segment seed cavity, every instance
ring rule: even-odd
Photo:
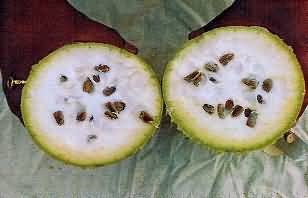
[[[64,75],[61,75],[60,78],[60,82],[66,82],[68,79],[68,77]]]
[[[204,104],[203,107],[204,111],[208,113],[209,114],[213,114],[215,110],[214,106],[208,104]]]
[[[139,114],[139,118],[144,122],[147,123],[151,123],[153,120],[154,122],[154,120],[150,114],[145,111],[141,111]]]
[[[95,68],[94,69],[99,72],[101,72],[105,73],[109,71],[110,71],[110,67],[109,66],[100,64],[101,65],[95,66]]]
[[[206,70],[210,71],[211,72],[217,72],[219,69],[218,65],[215,63],[206,63],[208,64],[204,64],[206,65],[204,66]]]
[[[184,77],[184,80],[188,82],[192,82],[195,86],[199,86],[199,85],[202,80],[202,74],[203,76],[202,72],[196,71],[195,71],[190,74]]]
[[[60,126],[64,124],[64,116],[62,111],[57,111],[53,113],[53,116],[57,124]]]
[[[89,93],[93,92],[94,86],[91,80],[89,79],[91,78],[87,78],[87,79],[88,80],[84,81],[83,86],[83,91]]]
[[[234,54],[232,53],[229,53],[225,54],[219,58],[219,62],[223,65],[225,66],[226,65],[234,58]]]
[[[224,119],[225,118],[224,109],[225,109],[223,104],[218,104],[217,106],[217,110],[218,116],[219,118]]]
[[[255,78],[244,78],[240,81],[247,86],[252,89],[256,89],[259,83]]]
[[[227,111],[231,111],[233,109],[234,105],[234,103],[232,99],[228,99],[225,103],[225,108]]]
[[[244,111],[244,113],[245,117],[249,117],[250,113],[251,115],[252,110],[250,108],[246,108]]]
[[[271,78],[270,80],[269,78],[265,80],[264,80],[262,84],[262,89],[267,92],[270,92],[273,86],[273,82]]]
[[[112,86],[111,87],[107,87],[103,90],[103,94],[106,96],[110,96],[111,95],[116,91],[116,87]]]
[[[92,135],[88,135],[87,140],[88,143],[90,143],[97,139],[97,135],[91,134]]]
[[[257,97],[257,102],[261,104],[264,104],[265,102],[262,96],[263,95],[258,94]]]
[[[80,121],[84,121],[86,119],[87,113],[85,112],[78,112],[77,117],[76,115],[76,120],[82,122]]]
[[[107,118],[112,119],[118,119],[118,117],[116,113],[114,112],[109,111],[105,111],[105,113],[104,113]]]
[[[237,104],[234,108],[234,109],[231,115],[233,117],[238,117],[244,110],[244,108],[242,106],[238,105]]]
[[[252,128],[255,127],[257,119],[258,114],[257,113],[256,111],[252,111],[249,115],[246,123],[247,126]]]
[[[96,83],[100,82],[100,76],[98,75],[93,75],[93,79]]]

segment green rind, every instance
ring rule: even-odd
[[[152,68],[147,64],[140,58],[135,55],[130,53],[123,49],[118,48],[108,44],[88,42],[86,43],[78,43],[68,44],[54,51],[40,61],[39,63],[32,66],[32,69],[28,77],[27,82],[22,91],[21,104],[21,111],[24,124],[33,140],[38,146],[52,157],[58,160],[63,161],[68,164],[83,167],[91,167],[102,166],[117,162],[130,156],[137,152],[140,149],[148,142],[155,133],[157,126],[159,126],[161,120],[163,109],[163,103],[161,90],[159,81]],[[143,66],[145,71],[149,74],[152,81],[152,85],[157,89],[158,97],[157,106],[159,109],[159,114],[154,119],[153,125],[149,127],[148,131],[144,131],[145,136],[140,142],[130,149],[117,154],[111,159],[107,161],[98,161],[94,162],[90,161],[76,160],[72,159],[67,156],[55,152],[50,148],[48,144],[43,144],[36,132],[35,126],[31,124],[29,104],[27,102],[27,97],[32,87],[31,82],[36,80],[37,73],[42,69],[48,65],[49,60],[60,52],[76,47],[102,47],[107,48],[110,50],[115,51],[129,58],[135,59],[137,61]]]
[[[167,111],[171,118],[172,122],[174,122],[182,133],[193,141],[203,145],[207,145],[215,150],[220,151],[241,152],[253,150],[262,148],[277,141],[284,133],[294,125],[299,114],[304,99],[305,91],[305,84],[304,77],[302,72],[301,67],[296,57],[291,48],[284,43],[278,36],[271,33],[266,29],[261,27],[253,26],[248,27],[244,26],[229,26],[227,27],[217,28],[203,34],[193,39],[188,41],[179,49],[177,51],[175,55],[167,65],[164,72],[162,83],[163,96],[166,106]],[[195,44],[208,37],[214,36],[217,32],[218,33],[222,31],[252,31],[265,35],[273,42],[283,51],[288,51],[289,59],[293,61],[294,68],[298,78],[297,81],[298,82],[297,86],[299,91],[297,92],[296,101],[294,101],[294,107],[293,112],[289,114],[288,122],[283,123],[280,128],[275,131],[271,137],[267,139],[262,142],[258,142],[254,144],[247,145],[243,144],[241,145],[237,145],[227,146],[215,141],[211,140],[210,141],[206,138],[200,138],[197,134],[198,129],[194,128],[192,123],[185,120],[185,116],[183,116],[183,113],[178,113],[173,110],[173,102],[168,99],[168,95],[169,75],[175,65],[173,63],[181,54],[183,50],[191,47]]]

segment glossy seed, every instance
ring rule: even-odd
[[[222,119],[225,118],[224,109],[225,109],[223,104],[219,104],[218,103],[217,108],[218,117]]]
[[[214,83],[215,83],[219,82],[213,77],[209,77],[209,80]]]
[[[113,103],[113,105],[116,111],[119,113],[125,109],[126,105],[124,102],[120,101],[117,101]]]
[[[244,111],[244,113],[245,117],[249,117],[250,113],[251,115],[252,110],[250,108],[246,108]]]
[[[112,86],[113,87],[107,87],[103,90],[103,94],[106,96],[110,96],[111,95],[116,91],[116,87]]]
[[[108,65],[103,65],[101,64],[97,66],[95,66],[95,69],[96,71],[105,73],[109,71],[110,71],[110,67],[106,66]]]
[[[270,80],[269,78],[265,80],[264,80],[262,84],[262,89],[267,92],[270,92],[273,86],[273,82],[271,78]]]
[[[104,113],[107,118],[112,119],[117,119],[118,117],[116,113],[108,111],[104,111],[106,112]]]
[[[93,79],[96,83],[100,82],[100,76],[98,75],[93,75]]]
[[[92,82],[88,77],[86,81],[84,81],[83,86],[83,91],[89,93],[93,92],[94,87]]]
[[[244,78],[240,81],[247,86],[252,89],[256,89],[258,85],[259,82],[255,79],[253,78]]]
[[[184,77],[184,80],[188,82],[192,82],[193,79],[195,79],[195,77],[199,75],[200,72],[199,71],[195,71],[193,72],[188,75]]]
[[[85,112],[79,112],[76,117],[76,120],[79,121],[84,121],[86,119],[87,113]]]
[[[256,111],[252,111],[248,117],[246,124],[247,126],[252,128],[255,127],[257,119],[258,114],[257,113]]]
[[[64,124],[64,116],[62,111],[57,111],[53,113],[53,116],[57,124],[60,126]]]
[[[204,104],[203,107],[204,111],[210,114],[213,114],[215,110],[214,106],[208,104]]]
[[[92,134],[90,135],[88,135],[87,140],[88,143],[90,143],[97,139],[97,136]]]
[[[265,102],[262,96],[263,95],[258,94],[257,97],[257,102],[261,104],[264,104]]]
[[[292,144],[295,140],[295,136],[293,132],[289,131],[288,132],[284,134],[284,138],[285,140],[288,144]]]
[[[60,82],[66,82],[68,80],[67,76],[63,75],[61,75],[60,78]]]
[[[225,66],[226,65],[234,58],[234,54],[232,53],[229,53],[225,54],[219,58],[219,62],[223,65]]]
[[[202,80],[202,74],[201,71],[195,79],[193,79],[193,83],[195,86],[199,86],[199,85]]]
[[[206,70],[210,71],[211,72],[217,72],[219,69],[218,65],[215,63],[206,63],[208,64],[204,64],[206,65],[204,66]]]
[[[225,108],[227,111],[231,111],[233,109],[234,105],[234,103],[232,99],[228,99],[225,103]]]
[[[154,121],[154,120],[150,114],[144,111],[141,111],[139,115],[139,117],[142,121],[146,123],[150,123],[150,122]]]
[[[242,106],[238,105],[237,104],[234,108],[234,109],[231,115],[233,117],[238,117],[244,110],[244,108]]]

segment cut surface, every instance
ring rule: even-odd
[[[106,44],[90,43],[77,43],[75,44],[67,45],[55,51],[33,66],[26,85],[23,89],[21,106],[23,119],[26,127],[35,141],[46,151],[53,156],[68,163],[83,166],[91,166],[108,164],[124,158],[138,150],[153,134],[161,119],[162,103],[159,83],[150,67],[134,55],[123,50]],[[153,117],[153,121],[147,123],[138,116],[143,110]]]
[[[280,39],[263,28],[253,27],[232,26],[212,30],[188,42],[184,46],[169,63],[165,70],[163,81],[163,93],[167,109],[173,120],[185,134],[198,142],[208,145],[218,150],[239,151],[257,149],[273,142],[293,125],[301,108],[304,94],[304,80],[300,65],[291,49]],[[196,85],[196,79],[189,81],[186,77],[196,71],[202,73],[202,80]],[[223,106],[217,104],[223,104],[229,111],[225,109],[223,115],[219,114]],[[254,112],[249,115],[248,108]],[[215,108],[213,113],[211,107]]]

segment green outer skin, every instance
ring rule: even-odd
[[[159,125],[161,120],[163,108],[163,103],[160,85],[159,81],[151,67],[147,64],[141,59],[135,55],[123,49],[118,48],[108,44],[87,42],[85,43],[78,43],[68,44],[54,51],[44,58],[37,64],[33,65],[29,76],[28,77],[26,85],[23,87],[21,101],[21,108],[22,116],[25,126],[35,143],[43,150],[55,159],[63,161],[68,164],[87,168],[106,165],[122,160],[135,153],[145,145],[155,133],[156,129]],[[125,150],[113,156],[113,158],[107,161],[90,161],[76,160],[72,159],[68,156],[59,154],[52,149],[48,144],[44,144],[37,133],[35,127],[31,123],[31,107],[31,103],[28,102],[27,97],[32,87],[31,82],[36,80],[37,75],[40,71],[42,69],[47,66],[49,61],[60,52],[65,51],[71,48],[75,48],[76,47],[100,47],[107,48],[111,51],[115,52],[130,58],[134,59],[140,63],[144,68],[150,76],[153,85],[157,90],[158,97],[159,99],[156,104],[159,109],[158,115],[154,117],[154,123],[148,127],[148,131],[144,131],[144,136],[135,146],[128,150]]]
[[[278,36],[271,33],[265,28],[254,26],[249,27],[243,26],[229,26],[227,27],[217,28],[203,34],[193,39],[186,42],[183,47],[178,50],[173,58],[167,65],[164,72],[162,90],[163,88],[163,97],[165,101],[167,111],[171,118],[172,122],[176,123],[178,128],[183,134],[197,143],[208,146],[217,151],[243,152],[262,148],[277,141],[282,135],[294,125],[298,116],[304,99],[305,91],[305,82],[301,67],[294,53]],[[216,35],[216,34],[225,31],[254,31],[274,43],[283,51],[288,52],[289,60],[291,60],[294,66],[294,69],[297,75],[297,83],[298,91],[296,96],[297,100],[293,103],[294,107],[292,112],[288,116],[287,121],[282,123],[281,126],[266,139],[262,141],[251,141],[245,144],[230,144],[214,138],[206,135],[208,134],[202,134],[198,135],[200,132],[194,125],[192,121],[188,122],[183,112],[179,112],[176,108],[173,101],[169,100],[168,90],[169,82],[169,75],[176,66],[173,62],[179,57],[184,49],[191,48],[196,43]]]

